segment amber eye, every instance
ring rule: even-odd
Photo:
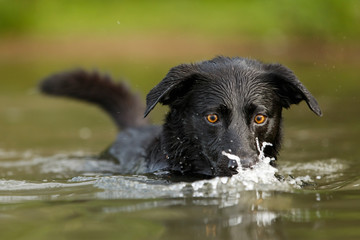
[[[261,114],[257,114],[259,115],[256,115],[254,119],[255,123],[260,124],[264,123],[267,117]]]
[[[216,123],[219,119],[219,118],[217,114],[210,114],[207,116],[207,120],[211,123]]]

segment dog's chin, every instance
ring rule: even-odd
[[[219,165],[215,168],[215,172],[213,174],[217,177],[222,177],[227,176],[225,177],[230,177],[234,175],[238,174],[238,168],[236,164],[236,167],[229,166],[232,164],[227,164],[226,167],[223,165]]]
[[[202,159],[202,161],[197,161],[193,162],[192,168],[186,169],[178,168],[177,172],[181,175],[192,176],[202,176],[203,178],[224,177],[230,177],[239,173],[239,169],[244,169],[253,167],[258,161],[257,155],[253,155],[256,157],[247,157],[240,158],[236,155],[231,154],[223,152],[221,156],[219,157],[219,161],[215,162],[214,160],[206,159]]]

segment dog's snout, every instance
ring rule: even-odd
[[[237,174],[238,172],[237,170],[239,166],[240,162],[240,158],[237,156],[227,152],[223,151],[222,154],[222,155],[226,157],[224,160],[225,160],[224,164],[225,163],[226,164],[226,161],[227,161],[227,170],[223,170],[227,172],[231,174],[229,175]],[[226,165],[223,165],[225,167]]]
[[[230,159],[228,164],[228,168],[231,170],[236,170],[238,167],[238,162],[237,164],[236,160],[234,160]]]

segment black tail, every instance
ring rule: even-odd
[[[145,109],[138,96],[131,93],[127,86],[123,82],[114,83],[109,76],[98,74],[100,73],[94,72],[90,73],[83,70],[75,70],[68,72],[64,72],[52,75],[43,80],[40,84],[40,90],[44,93],[52,95],[69,97],[97,104],[111,116],[119,128],[124,128],[141,126],[147,124],[147,121],[142,117]]]

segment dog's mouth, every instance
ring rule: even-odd
[[[258,151],[258,155],[254,154],[254,156],[241,158],[238,156],[229,152],[223,151],[220,153],[225,157],[226,157],[228,161],[227,165],[227,169],[224,171],[231,174],[229,175],[233,175],[238,174],[239,170],[239,166],[240,167],[244,169],[253,167],[257,162],[262,161],[266,158],[265,155],[264,151],[267,146],[271,147],[273,145],[270,143],[266,142],[262,142],[262,144],[260,144],[258,138],[256,138],[256,146]]]
[[[266,157],[264,152],[265,148],[273,146],[268,142],[259,142],[258,138],[256,138],[256,142],[255,149],[246,151],[245,150],[241,150],[234,152],[230,149],[221,151],[221,154],[217,157],[215,161],[209,160],[213,158],[206,157],[208,160],[209,168],[205,168],[209,171],[204,171],[205,167],[201,167],[201,174],[209,174],[212,176],[232,176],[238,174],[243,170],[247,169],[251,169],[255,167],[255,165],[267,159],[274,159],[272,158]]]

